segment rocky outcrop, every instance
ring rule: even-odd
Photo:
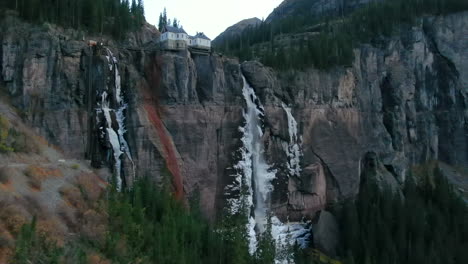
[[[138,176],[148,176],[160,180],[162,175],[174,176],[177,190],[189,197],[199,194],[203,212],[213,219],[224,205],[225,186],[232,181],[233,166],[238,159],[245,102],[242,93],[242,73],[255,90],[265,109],[262,138],[267,161],[277,172],[271,202],[278,216],[283,219],[298,220],[304,216],[311,217],[330,203],[351,197],[358,193],[361,176],[364,170],[376,171],[382,179],[396,185],[404,180],[411,165],[433,160],[441,160],[450,165],[466,167],[468,163],[467,56],[468,14],[460,13],[442,17],[421,19],[417,26],[404,30],[381,46],[362,45],[355,50],[355,60],[352,66],[324,71],[315,70],[277,72],[256,62],[245,62],[240,66],[238,61],[218,55],[196,55],[187,51],[154,53],[151,41],[158,34],[145,31],[138,36],[129,37],[124,48],[109,40],[107,44],[118,60],[123,97],[128,106],[125,113],[126,137]],[[82,33],[49,26],[30,26],[10,17],[5,17],[1,24],[1,81],[14,106],[18,108],[25,120],[52,144],[59,147],[68,156],[91,159],[103,167],[112,167],[109,150],[92,152],[95,134],[90,125],[97,89],[106,83],[108,74],[105,54],[98,49],[90,49],[83,40]],[[299,176],[291,175],[286,151],[290,137],[290,121],[285,106],[289,106],[297,125],[301,156]]]
[[[314,224],[314,246],[332,256],[336,256],[339,243],[339,238],[340,236],[338,223],[334,215],[329,212],[324,210],[320,212]]]

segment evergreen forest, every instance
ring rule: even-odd
[[[112,263],[215,263],[252,264],[256,263],[273,264],[277,253],[273,237],[268,230],[259,239],[257,254],[249,255],[246,225],[247,217],[242,214],[231,215],[226,214],[215,224],[210,224],[202,215],[198,206],[199,202],[196,197],[192,197],[190,205],[183,204],[173,198],[167,188],[157,186],[146,179],[139,179],[131,190],[119,192],[112,188],[108,190],[105,201],[108,219],[108,229],[104,241],[96,241],[83,238],[64,247],[48,243],[46,239],[35,233],[35,220],[22,228],[16,244],[15,263],[28,264],[32,258],[40,263],[64,263],[65,260],[80,264],[87,263],[87,252],[98,252]],[[312,246],[304,250],[294,247],[282,253],[299,264],[328,263],[353,264],[357,263],[372,264],[376,263],[393,264],[449,264],[468,263],[468,207],[436,168],[433,173],[423,174],[418,183],[409,176],[402,191],[382,190],[373,179],[366,179],[361,185],[361,191],[355,200],[350,201],[331,209],[339,216],[340,234],[339,261],[320,261]]]
[[[21,18],[31,22],[38,23],[46,22],[60,25],[67,28],[81,29],[97,34],[109,34],[120,39],[124,37],[126,33],[134,30],[138,30],[145,21],[143,0],[9,0],[0,2],[0,9],[6,9],[15,10]]]
[[[341,254],[345,264],[363,263],[396,264],[453,264],[468,263],[468,208],[465,201],[459,196],[441,173],[439,168],[435,167],[432,171],[427,171],[414,177],[408,177],[402,191],[393,192],[388,189],[380,190],[375,181],[368,179],[362,184],[360,192],[355,201],[348,201],[340,211],[341,243]]]
[[[241,214],[233,215],[228,215],[214,225],[210,224],[200,213],[198,198],[192,197],[190,206],[175,200],[167,187],[158,186],[147,179],[141,179],[136,181],[132,189],[118,192],[113,188],[108,189],[104,203],[106,210],[108,228],[104,241],[94,240],[83,237],[62,247],[48,242],[43,236],[36,231],[35,219],[30,223],[23,226],[16,242],[16,249],[14,258],[17,264],[27,264],[34,260],[38,263],[69,263],[86,264],[89,259],[89,252],[96,252],[111,263],[171,263],[175,264],[188,263],[228,263],[236,264],[273,263],[274,257],[274,242],[271,235],[259,238],[259,253],[251,256],[248,251],[248,245],[246,225],[246,216]]]

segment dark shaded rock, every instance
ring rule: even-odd
[[[313,225],[313,233],[314,245],[325,253],[330,256],[337,256],[337,249],[339,241],[339,227],[336,219],[333,214],[324,210],[320,211],[319,215],[316,219]]]
[[[256,61],[243,62],[241,68],[244,75],[249,84],[253,87],[263,104],[275,104],[280,105],[281,100],[277,100],[283,98],[283,94],[281,85],[278,81],[277,77],[275,73],[272,69],[265,67],[260,63]]]
[[[385,166],[382,164],[380,160],[374,152],[369,152],[365,154],[362,160],[362,177],[361,181],[367,181],[371,180],[376,182],[378,187],[383,191],[387,189],[387,188],[394,193],[396,193],[400,191],[399,185],[393,174],[391,172],[395,173],[394,169],[391,165]]]

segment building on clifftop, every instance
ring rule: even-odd
[[[169,50],[183,50],[187,49],[190,40],[188,35],[183,28],[179,28],[166,25],[163,29],[161,34],[160,39],[161,48]]]
[[[194,50],[201,51],[209,52],[211,49],[211,40],[203,33],[198,33],[194,36],[189,36],[183,28],[179,28],[165,25],[163,29],[159,40],[161,48],[167,50],[185,50],[189,48]]]
[[[211,48],[211,41],[204,33],[200,32],[201,33],[197,33],[195,36],[191,37],[189,47],[191,47],[197,49],[210,50]]]

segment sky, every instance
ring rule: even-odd
[[[197,32],[204,32],[209,38],[213,39],[221,33],[228,27],[244,19],[256,17],[260,19],[265,18],[284,0],[144,0],[145,12],[146,20],[150,23],[157,26],[160,14],[166,6],[168,16],[172,21],[175,16],[180,21],[182,26],[188,34],[193,35]]]

